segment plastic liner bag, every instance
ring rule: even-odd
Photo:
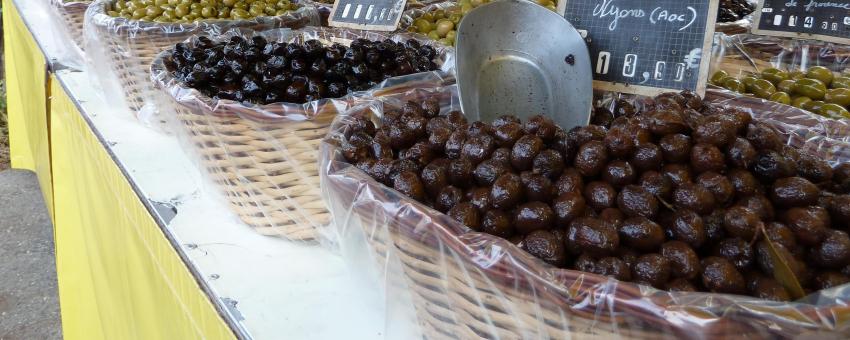
[[[71,42],[62,44],[66,49],[64,58],[60,59],[59,63],[78,70],[82,70],[85,66],[84,45],[84,34],[83,29],[84,25],[85,13],[92,1],[77,1],[55,0],[49,0],[50,6],[55,18],[52,22],[57,27],[53,31],[59,41],[66,42]]]
[[[318,25],[320,21],[316,7],[305,6],[281,16],[267,17],[259,17],[247,20],[213,20],[188,23],[161,23],[128,19],[107,15],[107,9],[115,0],[97,0],[91,4],[86,14],[85,25],[85,48],[90,60],[95,80],[103,86],[106,102],[119,107],[128,107],[143,123],[157,127],[163,122],[156,117],[157,109],[154,104],[154,97],[157,93],[150,81],[150,64],[156,55],[167,48],[192,36],[203,34],[215,36],[234,28],[257,30],[280,28],[299,28],[311,25]]]
[[[186,132],[192,151],[200,156],[200,165],[210,176],[217,187],[224,193],[230,205],[244,222],[261,233],[301,241],[323,241],[322,230],[331,219],[320,193],[318,163],[318,148],[333,119],[356,101],[404,91],[418,87],[431,87],[453,82],[454,50],[437,46],[437,63],[442,70],[390,78],[368,91],[352,93],[340,99],[324,99],[303,104],[287,103],[256,105],[227,100],[217,100],[206,96],[194,89],[188,88],[175,79],[165,63],[170,57],[170,51],[162,52],[153,63],[151,73],[152,80],[171,100],[163,104],[174,116],[174,124]],[[299,30],[278,29],[256,33],[270,42],[300,42],[316,39],[328,45],[335,43],[347,44],[356,39],[407,41],[411,37],[403,34],[386,34],[331,28],[306,28]],[[219,37],[222,42],[233,36],[251,37],[253,31],[231,30]],[[191,47],[199,43],[198,37],[194,37],[185,42]]]
[[[407,100],[421,101],[424,96],[438,97],[443,105],[442,112],[457,108],[456,86],[430,90],[420,89],[356,106],[336,121],[322,147],[322,184],[324,197],[331,209],[338,233],[341,248],[354,273],[368,275],[385,291],[388,338],[484,338],[493,339],[594,337],[607,338],[790,338],[807,335],[845,337],[850,331],[847,314],[850,309],[850,284],[825,290],[794,302],[774,302],[746,296],[705,293],[668,292],[593,274],[556,268],[532,257],[509,241],[465,228],[452,219],[377,182],[343,158],[339,144],[348,132],[345,128],[354,115],[363,115],[378,123],[387,107],[397,107]],[[822,155],[841,162],[850,160],[846,155],[827,152]],[[722,100],[727,104],[735,104],[728,98]],[[793,146],[799,141],[790,137]]]

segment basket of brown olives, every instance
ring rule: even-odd
[[[606,124],[562,129],[547,117],[535,116],[524,122],[508,114],[488,123],[468,121],[460,112],[439,105],[444,100],[381,101],[367,110],[356,110],[336,123],[323,146],[323,188],[339,229],[348,233],[359,227],[376,250],[387,243],[391,257],[399,259],[401,271],[387,271],[407,281],[422,330],[431,336],[490,338],[560,338],[571,332],[643,338],[673,335],[687,337],[784,338],[814,331],[831,333],[849,326],[840,315],[850,294],[850,237],[850,163],[832,167],[819,153],[805,153],[806,145],[784,144],[789,138],[741,109],[715,105],[687,92],[647,100],[640,111],[626,102],[619,103],[613,113],[600,109],[595,120]]]
[[[217,38],[195,37],[164,52],[154,61],[151,72],[155,84],[166,91],[176,104],[176,117],[190,135],[192,143],[202,158],[203,166],[223,191],[242,220],[264,234],[280,236],[293,240],[315,240],[318,228],[328,223],[330,216],[320,197],[318,162],[318,146],[335,116],[357,98],[380,96],[417,87],[431,87],[454,80],[440,69],[452,67],[446,49],[402,35],[392,35],[332,28],[306,28],[299,30],[271,30],[257,33],[232,31]]]
[[[88,7],[92,1],[80,1],[58,0],[50,0],[52,6],[59,15],[60,18],[64,24],[64,26],[68,31],[75,45],[81,49],[83,49],[84,41],[83,29],[85,14]]]
[[[109,71],[103,75],[116,78],[123,92],[122,96],[132,111],[139,111],[153,102],[152,97],[156,93],[149,81],[149,66],[154,57],[163,50],[196,34],[218,35],[230,29],[244,29],[261,30],[279,28],[297,28],[320,24],[316,7],[299,5],[288,0],[277,1],[211,0],[98,0],[92,4],[86,15],[87,31],[86,47],[92,50],[89,54],[95,64]]]
[[[750,18],[751,13],[756,9],[756,5],[755,1],[741,0],[721,0],[719,6],[716,22],[715,31],[730,35],[733,34],[748,33],[752,22]]]

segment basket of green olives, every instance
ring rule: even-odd
[[[302,5],[285,0],[246,1],[242,0],[96,0],[86,14],[86,47],[95,65],[109,65],[98,75],[104,83],[117,81],[124,94],[115,96],[122,97],[131,110],[137,113],[155,111],[152,96],[156,93],[149,81],[149,66],[155,56],[166,48],[197,34],[217,35],[232,29],[264,30],[278,28],[299,28],[320,23],[316,7]]]
[[[417,99],[384,98],[364,109],[356,108],[335,123],[323,144],[323,190],[339,227],[361,245],[364,239],[377,254],[401,263],[380,263],[379,277],[406,282],[425,338],[560,338],[590,334],[600,338],[665,338],[673,333],[686,338],[793,338],[810,332],[839,337],[850,324],[841,316],[850,297],[850,150],[844,142],[825,142],[817,146],[783,132],[774,125],[789,123],[760,119],[760,112],[750,114],[724,98],[725,106],[684,91],[645,99],[641,105],[618,100],[612,110],[596,109],[593,125],[561,128],[548,117],[536,116],[524,121],[508,114],[489,122],[472,121],[437,93]]]
[[[407,11],[401,20],[400,25],[400,29],[410,32],[424,35],[431,39],[448,46],[454,46],[456,35],[456,29],[464,15],[473,9],[483,4],[489,3],[491,0],[461,0],[457,2],[448,2],[429,5],[422,8],[412,9]],[[538,0],[534,2],[555,12],[557,3],[553,0]]]
[[[776,68],[768,68],[758,73],[745,73],[738,77],[730,76],[725,70],[719,70],[712,74],[710,83],[728,90],[800,108],[822,116],[834,119],[850,119],[850,74],[834,72],[824,66],[813,66],[804,71],[800,70],[787,71]]]
[[[80,1],[58,0],[50,0],[52,6],[59,15],[60,18],[64,24],[64,26],[68,31],[75,45],[81,49],[83,49],[84,42],[83,25],[84,27],[85,12],[92,1]]]
[[[317,147],[334,118],[352,102],[364,97],[377,97],[418,87],[433,87],[454,80],[446,73],[452,66],[450,49],[427,40],[417,40],[406,34],[387,34],[333,28],[310,27],[298,30],[231,31],[212,39],[202,36],[179,43],[159,55],[151,67],[152,81],[169,96],[182,130],[188,131],[193,147],[202,157],[202,164],[242,220],[260,233],[300,241],[316,241],[318,230],[330,221],[330,215],[320,197]]]

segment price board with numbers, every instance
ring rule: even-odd
[[[850,0],[830,0],[826,1],[806,0],[761,0],[754,14],[753,32],[757,34],[788,37],[807,38],[846,44],[850,43]]]
[[[330,26],[341,27],[365,30],[394,31],[397,27],[406,5],[406,0],[336,0],[328,20]]]
[[[559,11],[582,35],[588,44],[593,69],[594,89],[646,95],[654,95],[664,92],[688,89],[704,95],[708,73],[710,53],[719,0],[564,0],[559,3]]]

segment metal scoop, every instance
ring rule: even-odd
[[[522,0],[504,0],[482,5],[464,16],[457,30],[457,79],[462,109],[469,118],[491,122],[500,115],[512,114],[524,119],[537,114],[547,115],[565,129],[588,124],[590,119],[592,96],[592,79],[588,48],[577,30],[562,16],[534,3]]]

